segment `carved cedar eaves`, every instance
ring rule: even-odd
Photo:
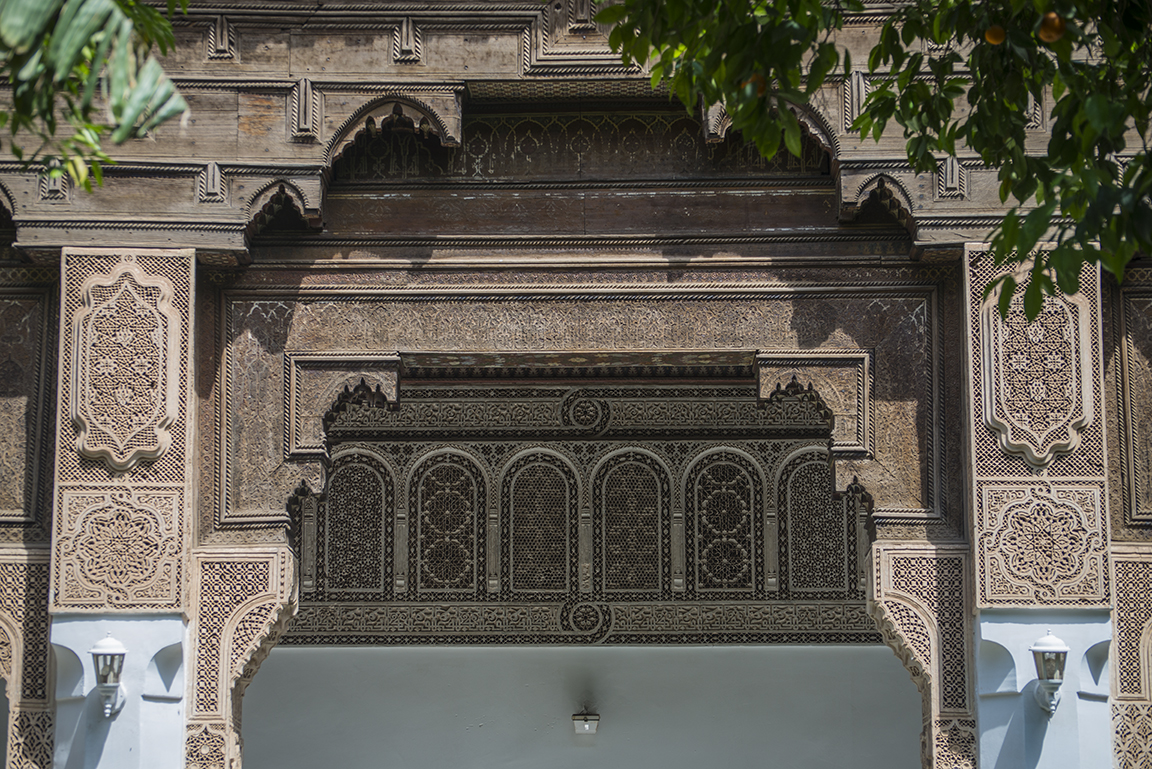
[[[810,106],[805,108],[792,108],[793,112],[796,116],[805,135],[814,140],[829,154],[832,162],[832,174],[836,175],[837,161],[840,151],[838,138],[823,115]],[[709,143],[718,143],[724,141],[733,123],[723,104],[714,104],[710,106],[700,103],[700,120],[704,130],[705,141]]]
[[[254,196],[249,206],[249,218],[246,232],[248,239],[259,235],[286,210],[297,218],[309,229],[321,229],[322,221],[319,206],[311,205],[298,186],[286,181],[277,181],[268,185]]]
[[[442,146],[453,147],[460,145],[462,133],[462,107],[461,102],[462,86],[445,86],[441,89],[421,88],[419,96],[408,95],[399,89],[372,102],[353,113],[334,134],[325,152],[326,164],[330,167],[338,160],[347,147],[367,132],[371,134],[379,130],[388,130],[415,133],[438,138]]]
[[[917,236],[918,226],[912,213],[913,207],[909,194],[896,180],[886,174],[877,174],[866,181],[860,188],[853,203],[848,203],[846,198],[842,201],[839,218],[842,223],[850,223],[856,220],[869,204],[875,204],[890,215],[900,226],[907,230],[914,240]]]

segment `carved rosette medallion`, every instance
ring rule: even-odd
[[[1090,310],[1088,301],[1083,295],[1048,297],[1039,316],[1032,323],[1027,320],[1023,305],[1023,292],[1018,292],[1011,303],[1007,318],[1000,317],[996,295],[989,298],[982,311],[983,342],[985,358],[983,392],[985,424],[997,434],[1001,448],[1007,453],[1022,455],[1037,473],[1046,468],[1058,455],[1076,451],[1082,432],[1093,420],[1093,371],[1091,363]]]
[[[143,460],[154,460],[162,456],[172,442],[169,429],[179,415],[177,364],[179,360],[178,337],[179,321],[171,304],[174,289],[166,279],[147,275],[132,261],[123,261],[111,274],[92,276],[82,287],[83,306],[74,319],[75,336],[72,393],[72,418],[77,430],[76,448],[83,457],[104,460],[113,472],[127,471]]]
[[[982,572],[982,600],[995,604],[1080,604],[1106,601],[1107,581],[1105,560],[1106,542],[1102,527],[1100,490],[1090,487],[997,486],[983,488],[984,501],[978,546]]]
[[[65,492],[63,499],[66,528],[59,539],[55,604],[72,610],[108,606],[142,608],[159,608],[177,605],[180,597],[181,563],[179,495],[169,492],[115,492],[109,493]]]

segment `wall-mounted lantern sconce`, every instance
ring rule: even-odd
[[[600,717],[598,714],[588,714],[584,708],[581,713],[573,714],[572,719],[576,734],[596,734]]]
[[[1059,704],[1060,698],[1059,688],[1062,684],[1069,647],[1060,639],[1054,636],[1049,629],[1047,635],[1037,640],[1030,648],[1033,655],[1037,672],[1038,684],[1034,695],[1041,708],[1051,715]]]
[[[90,651],[92,655],[96,672],[97,688],[103,703],[103,714],[107,718],[123,709],[125,699],[125,692],[120,680],[127,649],[109,633],[107,637],[96,643]]]

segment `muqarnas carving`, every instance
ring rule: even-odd
[[[1107,542],[1103,529],[1101,490],[1092,486],[1014,485],[983,486],[978,525],[978,550],[981,603],[988,605],[1058,605],[1106,604],[1108,600]]]
[[[125,472],[144,460],[155,460],[164,454],[172,440],[169,429],[179,416],[177,364],[179,360],[178,337],[179,321],[171,304],[174,287],[164,278],[146,275],[135,262],[124,261],[109,274],[90,277],[81,288],[83,308],[75,317],[72,395],[72,419],[77,430],[76,449],[83,457],[102,460],[115,472]]]
[[[1090,312],[1089,300],[1081,294],[1048,298],[1037,318],[1029,323],[1023,307],[1023,292],[1018,292],[1012,301],[1006,318],[999,315],[998,294],[989,298],[982,310],[983,347],[985,356],[983,392],[985,423],[997,434],[1000,446],[1006,453],[1022,455],[1035,472],[1043,471],[1058,455],[1076,451],[1082,431],[1094,420],[1093,375]]]
[[[58,554],[55,564],[55,606],[72,610],[124,607],[155,609],[180,607],[182,572],[181,546],[182,502],[181,493],[170,490],[143,490],[105,492],[63,492],[62,497],[62,525],[58,534]]]

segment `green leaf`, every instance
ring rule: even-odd
[[[1013,276],[1007,274],[999,285],[998,309],[1002,317],[1006,318],[1008,314],[1013,297],[1017,287],[1017,282]]]
[[[1024,296],[1024,308],[1026,316],[1030,322],[1040,315],[1039,314],[1043,307],[1044,298],[1041,288],[1041,284],[1034,276],[1025,289]]]
[[[20,53],[27,51],[40,40],[52,18],[60,8],[63,0],[4,0],[0,16],[0,38],[6,46]]]
[[[112,0],[68,0],[61,14],[61,21],[63,28],[56,33],[49,48],[49,55],[56,69],[55,81],[60,82],[70,76],[75,63],[80,57],[85,46],[89,45],[94,35],[106,25],[113,13],[122,18]],[[94,69],[99,70],[98,64]]]
[[[626,5],[614,5],[603,8],[595,14],[595,22],[602,24],[616,24],[625,18],[627,11]]]
[[[1029,213],[1025,218],[1018,237],[1017,250],[1021,253],[1029,253],[1035,245],[1048,229],[1051,223],[1051,219],[1055,206],[1054,201],[1038,207]]]
[[[779,111],[780,116],[784,131],[784,141],[786,146],[790,153],[797,157],[801,156],[802,152],[801,129],[794,113],[786,106],[782,106]]]

